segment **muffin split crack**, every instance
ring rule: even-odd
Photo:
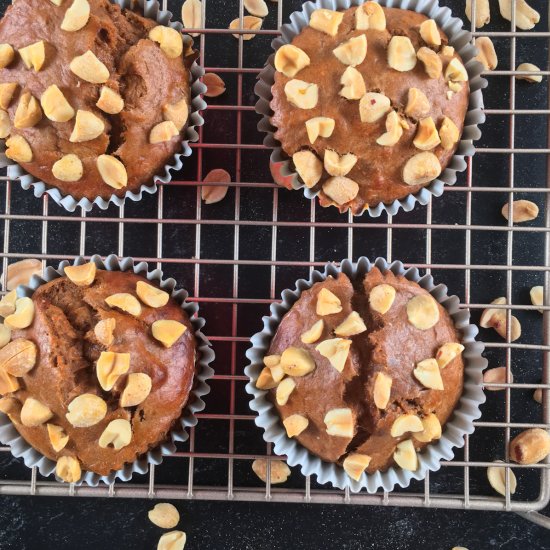
[[[434,21],[419,13],[395,8],[383,8],[375,2],[369,2],[343,11],[319,9],[312,12],[309,23],[290,43],[282,46],[276,52],[271,121],[276,130],[274,136],[291,159],[298,175],[306,186],[319,192],[321,206],[335,205],[342,212],[351,209],[356,215],[379,203],[388,203],[416,192],[440,175],[450,161],[459,143],[469,99],[468,74],[459,55],[448,43],[447,37]]]
[[[392,465],[415,471],[418,467],[417,451],[441,437],[442,428],[452,413],[462,393],[464,364],[461,355],[464,348],[448,313],[429,293],[414,282],[374,268],[362,279],[352,282],[344,273],[317,283],[304,292],[283,318],[272,341],[256,386],[268,391],[268,396],[278,411],[288,436],[296,438],[300,444],[325,461],[341,464],[351,478],[358,480],[364,472],[384,471]]]
[[[182,134],[188,123],[190,100],[190,67],[197,54],[185,45],[182,34],[105,0],[68,0],[59,6],[43,0],[16,0],[7,10],[0,24],[0,44],[10,47],[13,54],[2,61],[0,72],[1,137],[6,139],[6,156],[21,165],[30,174],[75,199],[120,196],[149,182],[181,147]]]

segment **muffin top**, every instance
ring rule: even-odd
[[[189,68],[196,55],[184,45],[181,33],[104,0],[47,1],[43,0],[16,0],[7,10],[0,23],[0,137],[6,138],[6,155],[38,179],[77,199],[85,197],[91,200],[138,190],[141,184],[148,183],[181,147],[181,132],[187,125],[190,99]]]
[[[134,273],[96,270],[93,263],[79,267],[66,267],[66,276],[41,285],[30,298],[18,299],[16,313],[10,314],[6,298],[0,304],[6,326],[12,327],[11,342],[0,350],[0,391],[4,396],[0,409],[8,413],[16,428],[27,442],[50,459],[58,461],[58,475],[68,481],[75,481],[67,471],[66,464],[103,475],[122,467],[166,439],[169,431],[187,402],[194,378],[196,343],[192,326],[187,315],[180,306],[154,283]]]
[[[306,186],[318,190],[322,206],[335,205],[343,212],[350,208],[356,215],[381,202],[388,203],[416,192],[440,175],[454,154],[462,132],[469,99],[468,75],[458,54],[448,44],[448,38],[435,22],[416,12],[392,8],[383,8],[373,1],[341,12],[321,9],[313,11],[308,25],[287,45],[282,46],[276,53],[271,122],[276,128],[275,137],[293,161],[296,171]]]
[[[374,267],[364,278],[353,283],[345,274],[315,284],[301,295],[282,320],[272,341],[257,386],[270,391],[270,397],[278,411],[289,436],[294,437],[305,447],[325,461],[341,463],[351,477],[358,480],[365,468],[370,473],[385,470],[395,462],[404,468],[415,470],[417,466],[416,451],[441,436],[441,429],[451,414],[462,392],[464,368],[458,334],[447,311],[416,283]]]

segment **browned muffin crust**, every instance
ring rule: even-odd
[[[36,427],[26,427],[12,416],[16,428],[30,445],[52,460],[57,460],[62,456],[72,456],[79,460],[83,469],[105,475],[131,462],[166,439],[169,431],[187,402],[194,378],[196,342],[192,326],[187,315],[172,298],[165,306],[157,308],[149,307],[142,303],[142,314],[137,317],[108,306],[105,301],[108,296],[121,292],[135,295],[136,283],[147,279],[132,273],[99,271],[90,287],[78,287],[65,277],[56,279],[39,287],[32,297],[35,307],[35,318],[30,328],[12,333],[12,338],[26,338],[35,343],[38,349],[36,365],[19,380],[21,389],[11,395],[22,403],[31,396],[50,408],[54,415],[48,422],[61,426],[69,437],[66,447],[57,453],[53,450],[45,423]],[[108,410],[103,420],[90,427],[73,427],[66,417],[68,404],[76,397],[87,393],[97,395],[107,402]],[[120,353],[130,353],[130,365],[128,373],[119,377],[111,391],[104,391],[98,383],[96,364],[101,352],[108,350]],[[147,398],[137,406],[126,408],[119,406],[119,398],[131,373],[145,373],[152,378],[152,388]],[[116,419],[126,419],[131,423],[132,437],[128,445],[117,451],[111,446],[102,449],[97,442],[108,424]],[[188,330],[169,348],[163,347],[151,334],[151,324],[160,319],[170,319],[184,324]],[[93,329],[101,319],[115,318],[114,342],[108,348],[99,342]]]
[[[366,472],[384,471],[394,463],[393,454],[398,443],[407,439],[413,439],[415,449],[420,449],[429,444],[416,441],[409,432],[400,437],[391,437],[390,431],[395,419],[404,414],[413,414],[422,418],[431,413],[435,413],[442,427],[450,416],[462,393],[464,364],[459,354],[444,368],[440,369],[444,390],[437,390],[425,388],[413,375],[413,370],[418,362],[434,357],[442,344],[461,341],[448,312],[438,303],[439,320],[432,328],[425,330],[416,329],[408,320],[406,306],[412,297],[429,294],[417,284],[390,272],[383,274],[374,267],[362,281],[351,282],[345,274],[340,273],[337,279],[330,277],[304,292],[281,321],[269,349],[269,355],[280,355],[291,346],[306,349],[315,361],[316,367],[313,372],[294,379],[296,386],[285,405],[278,405],[275,397],[276,389],[270,390],[270,397],[283,420],[296,413],[307,417],[309,425],[296,439],[309,450],[326,461],[341,463],[349,454],[358,453],[372,457]],[[368,330],[350,337],[352,344],[342,373],[338,372],[326,357],[315,350],[316,346],[328,339],[335,338],[334,329],[344,321],[353,310],[359,313]],[[353,438],[328,435],[324,419],[329,410],[350,407],[353,418]],[[395,299],[390,309],[383,315],[370,308],[368,298],[373,287],[386,283],[396,290]],[[341,300],[342,312],[321,316],[315,312],[320,289],[328,289]],[[374,401],[374,382],[379,371],[392,378],[392,385],[389,401],[384,409],[377,408]],[[301,337],[319,318],[324,320],[324,329],[319,339],[311,344],[303,344]]]
[[[85,197],[92,200],[98,197],[122,196],[128,191],[137,191],[142,184],[149,182],[181,147],[181,133],[168,141],[152,144],[148,142],[151,128],[163,121],[163,106],[185,99],[190,104],[189,68],[195,56],[168,58],[157,43],[147,38],[148,33],[157,23],[105,0],[89,0],[91,10],[89,20],[83,28],[74,32],[62,31],[60,26],[71,1],[65,1],[59,7],[46,0],[16,0],[7,10],[0,23],[0,43],[7,43],[17,50],[41,40],[46,43],[45,63],[39,72],[27,68],[17,51],[13,61],[0,71],[0,83],[16,82],[19,86],[7,110],[12,124],[11,135],[22,135],[30,145],[33,155],[32,162],[20,162],[23,168],[38,179],[77,199]],[[13,127],[15,113],[22,93],[29,92],[39,101],[44,91],[52,84],[57,85],[75,111],[79,109],[89,111],[102,120],[105,126],[104,131],[94,139],[77,143],[69,142],[76,118],[64,122],[53,122],[44,115],[34,127],[20,129]],[[105,84],[92,84],[76,76],[69,68],[70,62],[90,49],[109,70],[109,79]],[[104,183],[96,165],[97,157],[103,154],[115,155],[126,168],[128,183],[126,187],[116,189]],[[71,153],[79,156],[83,165],[83,176],[77,181],[61,181],[52,174],[52,165],[63,156]],[[124,109],[118,114],[108,114],[95,106],[103,85],[119,93],[125,101]]]
[[[275,137],[290,157],[298,151],[311,149],[322,162],[326,149],[334,150],[341,155],[351,153],[358,157],[358,161],[346,176],[358,184],[359,192],[353,200],[338,204],[323,192],[323,184],[330,176],[325,169],[314,189],[320,191],[319,199],[322,206],[335,205],[343,212],[350,208],[356,215],[381,202],[388,203],[419,191],[424,185],[407,185],[403,179],[403,168],[408,159],[421,152],[413,143],[418,127],[418,120],[405,115],[409,89],[417,88],[424,92],[430,103],[430,114],[438,130],[444,117],[450,117],[462,134],[469,98],[469,82],[461,82],[461,90],[448,97],[449,87],[444,75],[450,59],[461,59],[457,53],[447,57],[442,51],[449,39],[440,29],[441,47],[429,46],[443,61],[443,73],[437,78],[429,78],[422,62],[418,60],[414,69],[401,73],[388,66],[388,45],[393,36],[404,36],[409,38],[418,53],[419,48],[428,46],[420,35],[420,24],[428,18],[416,12],[393,8],[383,8],[386,19],[386,30],[355,30],[355,12],[357,8],[353,7],[345,11],[336,36],[331,36],[308,25],[290,43],[302,50],[310,57],[310,64],[299,71],[293,78],[319,85],[319,96],[317,104],[313,109],[302,109],[290,104],[283,88],[292,79],[277,70],[275,73],[275,82],[272,88],[272,123],[276,128]],[[375,122],[362,122],[359,115],[359,100],[350,100],[338,95],[342,88],[340,80],[347,67],[332,53],[335,48],[351,38],[364,34],[367,38],[367,52],[364,61],[355,67],[363,77],[367,92],[384,93],[391,101],[391,106],[408,124],[397,144],[392,146],[380,146],[375,141],[386,132],[385,116]],[[335,127],[330,138],[318,137],[312,145],[308,138],[305,121],[320,116],[335,119]],[[447,151],[440,145],[430,151],[438,157],[443,172],[456,150],[457,144]]]

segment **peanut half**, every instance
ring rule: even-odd
[[[70,456],[63,456],[58,459],[55,472],[57,477],[64,481],[68,483],[75,483],[80,479],[81,475],[81,469],[79,461],[75,458]]]
[[[527,3],[526,0],[515,0],[515,23],[517,28],[524,30],[531,30],[540,20],[540,14]],[[512,20],[512,0],[499,0],[499,4],[500,12],[503,18],[509,21]]]
[[[426,184],[435,179],[441,174],[442,168],[437,156],[431,152],[427,151],[415,155],[407,161],[403,169],[403,179],[406,184],[413,186],[422,185]]]
[[[202,2],[199,0],[185,0],[182,6],[181,11],[182,20],[184,28],[189,29],[196,29],[202,27]],[[199,33],[188,33],[194,37],[199,36]]]
[[[276,52],[274,60],[275,68],[289,78],[294,78],[294,76],[304,68],[310,65],[310,58],[303,50],[290,44],[287,44],[280,47]]]
[[[494,70],[498,65],[498,59],[493,42],[489,37],[478,37],[475,42],[475,46],[477,47],[479,52],[476,58],[483,65],[486,70]]]
[[[341,176],[328,178],[323,185],[323,192],[338,205],[343,205],[353,200],[357,196],[359,189],[359,185],[353,180],[349,178]]]
[[[487,476],[490,484],[494,490],[503,496],[506,496],[506,467],[491,466],[487,468]],[[517,482],[513,469],[509,468],[509,491],[512,496],[516,492]],[[498,463],[503,461],[494,461]]]
[[[292,438],[301,434],[307,428],[309,424],[309,420],[305,416],[298,414],[293,414],[283,420],[283,424],[285,428],[288,437]]]
[[[517,200],[512,202],[512,219],[513,223],[522,223],[536,219],[539,214],[539,206],[533,202],[526,200]],[[510,203],[506,203],[502,208],[501,212],[504,218],[507,220],[509,219],[509,209]]]
[[[354,480],[358,481],[363,473],[369,465],[372,459],[372,457],[368,455],[356,453],[352,453],[345,458],[343,462],[343,467],[347,474]]]
[[[343,19],[344,13],[327,9],[317,9],[312,12],[309,21],[309,26],[316,30],[323,32],[333,37],[337,34],[339,26]]]
[[[339,95],[350,100],[359,100],[366,94],[366,86],[363,77],[359,71],[353,67],[349,65],[341,76],[340,83],[343,88],[339,91]]]
[[[32,299],[28,297],[25,297],[16,299],[16,311],[4,319],[4,323],[7,327],[13,330],[16,329],[23,329],[29,327],[32,323],[34,319],[35,308]]]
[[[306,344],[310,344],[314,343],[319,340],[323,332],[324,328],[324,322],[321,318],[313,324],[310,329],[303,333],[300,338],[302,342]]]
[[[490,22],[490,9],[489,0],[475,0],[475,7],[476,11],[475,16],[475,26],[477,29],[481,28]],[[465,13],[469,21],[472,21],[472,0],[466,0]]]
[[[289,376],[299,377],[304,376],[315,370],[316,366],[314,359],[307,350],[294,347],[289,347],[282,353],[281,357],[280,364],[285,374]]]
[[[183,41],[182,34],[174,28],[158,25],[149,31],[148,38],[159,44],[160,48],[168,58],[172,59],[181,56],[183,51]]]
[[[349,153],[343,154],[341,155],[335,151],[329,149],[325,149],[324,162],[324,167],[328,174],[332,176],[344,176],[348,174],[356,164],[358,159],[356,155]]]
[[[120,418],[114,420],[109,423],[102,433],[97,444],[102,448],[108,448],[111,444],[114,450],[119,450],[129,444],[131,440],[132,434],[131,424],[128,420]]]
[[[355,431],[353,414],[351,409],[347,408],[336,408],[328,411],[323,419],[326,426],[326,434],[338,437],[351,438],[354,436]]]
[[[157,308],[165,306],[168,302],[170,297],[168,293],[158,288],[143,281],[138,281],[136,285],[136,294],[143,303],[152,308]]]
[[[164,529],[172,529],[179,523],[180,517],[179,513],[176,507],[169,503],[157,503],[148,513],[148,519],[155,525]]]
[[[33,275],[41,275],[42,271],[42,264],[40,260],[36,259],[25,259],[8,265],[6,276],[6,287],[9,291],[16,289],[20,285],[27,285],[30,281]],[[9,301],[12,302],[14,307],[12,313],[15,311],[15,302],[16,298],[15,296]]]
[[[339,372],[343,372],[349,353],[350,348],[352,341],[348,339],[336,338],[326,340],[318,344],[315,349],[323,356],[328,359],[331,365]]]
[[[277,460],[255,459],[252,464],[252,469],[259,479],[266,483],[267,483],[267,471],[270,470],[270,484],[278,484],[285,483],[292,472],[285,461]]]
[[[144,373],[132,373],[128,375],[126,385],[120,397],[120,407],[133,407],[142,403],[150,394],[152,387],[152,380],[150,376]]]
[[[373,393],[373,397],[376,407],[382,410],[385,410],[390,398],[392,383],[392,378],[388,375],[378,371],[374,382]]]
[[[258,17],[250,15],[243,16],[242,28],[239,18],[235,19],[230,23],[229,28],[235,30],[260,30],[262,26],[263,20]],[[237,34],[231,35],[237,39],[241,36],[243,40],[249,40],[253,39],[257,35],[254,33],[246,33],[241,35]]]
[[[131,294],[127,293],[116,293],[105,298],[105,303],[112,308],[116,308],[122,311],[130,314],[134,316],[138,317],[142,314],[142,309],[141,305],[135,296]]]
[[[48,119],[57,122],[66,122],[74,117],[75,111],[66,99],[62,91],[55,84],[48,87],[41,96],[40,101],[45,114]]]
[[[67,266],[64,268],[64,272],[68,279],[77,286],[83,287],[90,286],[94,282],[97,270],[97,265],[93,262],[88,262],[88,263],[72,266]]]
[[[172,320],[160,320],[154,322],[151,327],[153,337],[157,340],[162,343],[164,347],[169,348],[173,346],[186,331],[187,327],[182,323]]]
[[[185,546],[187,537],[185,532],[181,531],[173,531],[166,533],[160,537],[157,547],[157,550],[183,550]]]
[[[507,313],[505,309],[487,308],[489,309],[484,310],[480,319],[480,326],[483,328],[494,328],[501,337],[505,339],[507,338]],[[515,316],[511,315],[511,328],[510,341],[515,341],[521,337],[521,325],[519,321]],[[503,306],[506,302],[506,298],[500,297],[490,303]]]
[[[17,338],[6,345],[0,351],[0,369],[4,370],[13,376],[19,377],[23,376],[32,370],[36,364],[37,354],[37,348],[33,341],[21,338]]]
[[[511,460],[521,464],[533,464],[543,461],[550,453],[550,436],[548,432],[540,428],[531,428],[520,433],[509,443],[509,452]]]
[[[69,67],[72,72],[81,79],[90,83],[99,84],[105,83],[109,78],[109,71],[105,65],[99,60],[91,50],[87,50],[84,54],[76,57],[71,61]]]
[[[66,417],[72,426],[80,428],[90,427],[100,422],[105,416],[107,412],[107,405],[105,401],[97,395],[88,393],[77,396],[68,405],[68,410]]]
[[[408,37],[400,36],[393,36],[388,44],[387,59],[388,65],[392,68],[400,72],[406,72],[412,70],[416,65],[417,61],[416,52],[412,43]]]
[[[115,189],[121,189],[127,186],[128,177],[126,169],[123,163],[114,156],[104,154],[99,156],[98,157],[96,163],[98,170],[102,179],[106,184]]]
[[[529,72],[535,73],[540,71],[541,69],[537,66],[531,63],[522,63],[517,67],[516,71]],[[520,80],[524,80],[533,83],[542,83],[542,75],[537,75],[535,74],[531,75],[517,75],[516,79]]]
[[[70,7],[69,7],[65,13],[64,18],[61,24],[61,29],[68,32],[74,32],[79,30],[87,24],[90,14],[90,6],[87,0],[74,0]]]
[[[58,179],[62,181],[71,182],[77,181],[81,179],[83,175],[83,166],[82,162],[78,156],[74,154],[66,154],[52,165],[52,174]]]
[[[111,114],[117,114],[123,110],[124,106],[124,101],[119,93],[110,88],[106,86],[102,86],[98,100],[96,103],[97,107],[106,113]]]
[[[31,427],[36,427],[43,424],[53,417],[53,412],[45,405],[35,398],[28,397],[25,401],[21,410],[21,422],[24,426]]]
[[[119,353],[108,351],[102,351],[96,363],[96,374],[101,387],[106,391],[111,390],[117,381],[119,377],[128,372],[130,365],[130,353]]]
[[[355,15],[355,28],[358,30],[371,30],[384,31],[386,28],[386,19],[384,11],[378,3],[373,1],[368,1],[356,8]]]
[[[311,188],[315,186],[319,182],[322,175],[323,164],[312,151],[304,150],[293,154],[292,159],[296,170],[298,174],[303,181],[306,187]]]

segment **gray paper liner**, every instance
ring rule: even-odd
[[[202,332],[206,320],[197,315],[198,305],[187,301],[188,293],[184,290],[175,290],[176,281],[171,278],[164,280],[160,269],[149,271],[148,263],[142,262],[135,264],[131,257],[119,258],[115,255],[110,255],[104,261],[98,254],[89,259],[96,264],[98,268],[110,271],[131,271],[159,284],[160,288],[168,292],[187,314],[193,327],[197,341],[196,368],[193,385],[187,403],[183,409],[180,418],[176,421],[169,434],[170,439],[137,458],[134,462],[125,464],[123,468],[104,476],[88,471],[83,471],[83,475],[76,485],[86,484],[95,487],[101,482],[111,485],[117,478],[123,481],[129,481],[134,473],[143,474],[148,472],[149,464],[159,465],[165,456],[171,456],[176,450],[175,441],[186,441],[189,436],[186,428],[197,425],[196,413],[201,411],[206,407],[202,397],[211,391],[206,381],[213,376],[214,370],[208,365],[214,360],[214,353],[207,338]],[[36,466],[42,476],[46,477],[55,474],[56,463],[35,450],[17,431],[8,416],[0,412],[0,443],[10,446],[12,455],[22,459],[28,468]],[[43,284],[64,275],[64,268],[71,264],[67,261],[62,261],[56,269],[48,266],[42,276],[34,275],[27,286],[21,285],[16,289],[19,297],[27,296],[31,297],[36,289]],[[75,260],[73,265],[79,265],[87,261],[80,257]]]
[[[252,347],[245,353],[250,362],[244,371],[250,380],[245,389],[251,395],[250,408],[259,414],[255,419],[256,425],[264,430],[263,440],[273,443],[275,455],[286,455],[289,466],[300,466],[303,475],[316,475],[319,484],[331,483],[335,487],[356,492],[365,489],[371,494],[379,490],[390,491],[396,486],[407,487],[412,479],[423,480],[428,471],[438,471],[442,460],[451,460],[454,456],[454,448],[464,446],[464,436],[474,432],[473,422],[481,416],[480,406],[486,401],[482,386],[482,371],[487,367],[487,360],[481,356],[485,348],[483,343],[475,340],[479,328],[471,324],[468,310],[459,309],[460,302],[457,296],[448,296],[447,287],[441,284],[435,284],[431,275],[420,276],[418,269],[413,267],[407,269],[398,261],[388,264],[384,258],[377,258],[373,264],[367,257],[361,257],[356,264],[344,259],[339,266],[328,262],[323,272],[313,271],[308,281],[301,279],[297,281],[295,290],[286,289],[282,293],[282,304],[275,303],[270,306],[271,316],[263,316],[263,329],[251,338]],[[267,353],[272,339],[282,318],[297,300],[302,291],[309,289],[314,283],[325,280],[329,275],[336,277],[341,271],[353,280],[363,277],[374,265],[384,273],[388,271],[416,282],[430,293],[449,313],[456,327],[462,334],[461,342],[465,347],[463,358],[465,364],[463,393],[453,413],[445,425],[441,439],[425,447],[418,455],[419,467],[413,472],[393,466],[385,472],[363,473],[359,481],[352,480],[339,465],[323,461],[300,444],[294,439],[288,438],[277,410],[267,398],[267,391],[257,389],[255,383],[263,366],[263,358]]]
[[[379,217],[383,211],[395,216],[401,207],[406,212],[411,211],[417,202],[422,205],[426,205],[432,195],[437,197],[442,195],[445,185],[455,185],[458,173],[467,169],[466,157],[473,157],[475,150],[472,141],[481,139],[481,131],[477,126],[485,121],[483,98],[481,90],[487,86],[487,80],[480,76],[484,68],[475,58],[478,52],[471,44],[472,37],[471,33],[463,29],[463,21],[453,16],[449,8],[439,6],[438,0],[377,0],[381,6],[406,9],[422,13],[435,20],[447,35],[450,43],[461,56],[469,76],[470,92],[469,104],[461,140],[454,155],[441,175],[415,194],[410,194],[389,204],[379,203],[366,209],[371,217]],[[274,136],[276,129],[269,120],[273,114],[270,105],[272,94],[271,89],[274,83],[274,53],[268,59],[265,67],[259,74],[255,92],[259,98],[256,104],[256,112],[263,116],[258,125],[258,130],[267,134],[263,141],[264,145],[273,149],[270,159],[270,167],[273,179],[277,184],[289,189],[303,189],[305,198],[314,199],[320,191],[307,188],[293,169],[290,159]],[[295,11],[290,16],[290,22],[281,27],[281,36],[274,39],[271,44],[275,51],[284,44],[288,44],[308,23],[312,12],[319,8],[341,10],[364,4],[364,0],[318,0],[304,3],[301,11]]]
[[[188,157],[193,153],[188,142],[197,142],[199,138],[197,128],[205,124],[200,112],[206,109],[207,105],[202,96],[206,91],[206,86],[199,80],[204,74],[204,69],[194,62],[190,68],[191,76],[191,111],[182,143],[182,151],[175,154],[171,164],[164,165],[161,173],[153,177],[152,183],[141,185],[138,191],[127,191],[124,196],[120,197],[114,194],[106,200],[99,196],[92,201],[85,197],[78,200],[70,195],[63,195],[60,190],[39,180],[24,170],[21,166],[5,156],[5,142],[0,147],[0,168],[6,167],[8,179],[18,179],[23,189],[28,191],[31,187],[37,199],[47,194],[58,204],[70,212],[74,212],[78,207],[82,208],[87,212],[91,211],[94,205],[105,211],[111,202],[120,207],[125,203],[126,199],[136,202],[141,200],[144,193],[153,194],[157,192],[156,180],[167,184],[172,178],[171,172],[180,170],[183,166],[182,157]],[[157,21],[161,25],[169,26],[181,32],[183,28],[182,23],[171,21],[172,12],[160,9],[158,0],[109,0],[124,9],[131,9],[137,5],[142,8],[144,16]],[[183,34],[184,45],[193,45],[193,40],[190,36]]]

